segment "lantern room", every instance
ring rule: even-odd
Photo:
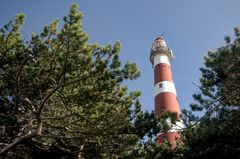
[[[164,37],[160,36],[161,37],[156,38],[153,43],[152,45],[150,57],[150,61],[153,63],[154,56],[158,54],[160,54],[167,55],[170,61],[172,60],[173,56],[172,50],[168,48],[165,40]]]

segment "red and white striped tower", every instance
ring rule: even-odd
[[[168,111],[175,112],[180,116],[180,109],[179,105],[176,91],[172,76],[172,72],[171,70],[170,63],[173,58],[173,56],[172,51],[168,48],[164,38],[161,36],[154,40],[151,51],[150,60],[152,63],[154,67],[154,74],[155,96],[155,114],[158,118],[164,111]],[[163,143],[167,140],[171,143],[173,148],[177,145],[175,139],[179,137],[179,132],[178,134],[179,128],[177,127],[181,127],[182,124],[177,122],[175,126],[171,124],[171,129],[167,132],[163,133],[159,133],[158,138],[159,136],[159,143]]]

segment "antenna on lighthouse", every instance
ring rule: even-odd
[[[160,37],[164,35],[165,33],[164,31],[160,36]]]

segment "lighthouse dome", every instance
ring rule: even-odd
[[[155,47],[167,47],[166,41],[165,41],[164,37],[161,36],[159,37],[154,40],[154,43]]]
[[[159,36],[161,37],[156,38],[153,43],[152,45],[150,57],[150,61],[153,63],[154,56],[158,54],[160,54],[168,56],[169,60],[171,61],[173,57],[172,51],[169,49],[163,36]]]

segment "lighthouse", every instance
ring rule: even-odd
[[[164,38],[165,37],[159,36],[161,37],[156,38],[153,43],[151,49],[150,60],[153,65],[154,69],[154,79],[155,101],[155,113],[156,117],[160,117],[163,112],[166,111],[175,112],[179,115],[177,116],[180,117],[180,109],[179,105],[176,91],[174,83],[172,76],[171,66],[170,63],[173,59],[173,55],[172,51],[168,47]],[[158,135],[158,139],[159,143],[163,143],[167,141],[171,143],[173,149],[176,145],[176,138],[179,138],[179,132],[182,127],[183,127],[181,122],[177,122],[174,124],[171,123],[170,119],[166,121],[170,125],[170,130],[167,132],[160,132]]]

